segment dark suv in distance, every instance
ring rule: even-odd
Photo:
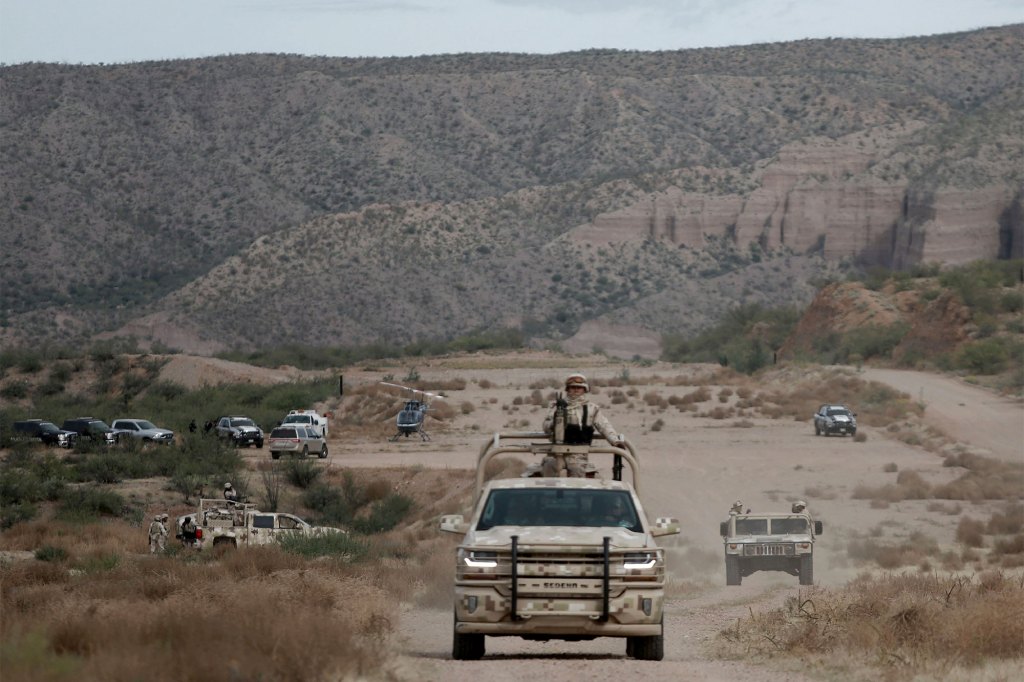
[[[12,440],[16,441],[37,440],[47,445],[72,448],[78,440],[78,434],[72,431],[59,429],[54,423],[37,419],[31,419],[14,422],[12,432]]]
[[[103,442],[107,444],[113,444],[117,442],[121,434],[126,432],[114,430],[102,420],[90,417],[66,419],[62,425],[63,429],[77,433],[81,439]]]

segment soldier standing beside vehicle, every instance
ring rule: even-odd
[[[543,427],[545,433],[551,436],[554,442],[569,445],[590,445],[596,430],[613,446],[620,446],[623,440],[596,404],[588,400],[589,385],[585,376],[579,373],[573,373],[566,378],[565,387],[566,398],[559,397],[551,407],[551,412],[544,422]],[[565,467],[570,477],[583,477],[582,465],[588,460],[585,454],[565,455]],[[542,464],[542,472],[545,477],[558,477],[560,465],[557,458],[550,456],[545,458]],[[559,423],[564,418],[564,424]]]
[[[239,497],[237,492],[229,481],[224,484],[224,497],[225,499],[233,502],[237,502]]]
[[[181,528],[181,539],[183,547],[197,547],[197,528],[193,519],[190,515],[185,518]]]
[[[164,522],[169,516],[164,514],[155,516],[149,528],[149,546],[151,554],[165,550],[168,531]]]

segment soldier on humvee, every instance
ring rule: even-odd
[[[619,446],[624,438],[615,429],[596,404],[588,400],[589,385],[585,376],[576,372],[567,377],[565,383],[565,399],[559,397],[551,407],[551,411],[543,424],[543,431],[552,437],[554,442],[569,445],[590,445],[596,430],[613,446]],[[587,460],[586,454],[572,454],[564,456],[565,466],[569,477],[583,477],[583,465]],[[549,455],[542,463],[542,472],[545,477],[557,477],[560,472],[558,459]],[[560,414],[564,416],[564,434],[558,424]]]

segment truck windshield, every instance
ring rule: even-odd
[[[237,419],[233,419],[229,422],[231,426],[255,426],[254,422],[250,419],[246,418],[241,418]]]
[[[740,518],[735,521],[736,535],[764,535],[768,534],[768,519],[762,518]]]
[[[642,532],[643,528],[630,494],[623,490],[531,489],[498,489],[490,492],[476,530],[486,530],[498,526],[562,526],[591,527],[620,527],[635,532]]]
[[[808,523],[806,518],[781,518],[781,519],[771,519],[771,531],[773,535],[798,534],[806,534],[808,531]]]

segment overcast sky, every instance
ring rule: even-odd
[[[945,33],[1024,22],[1024,0],[0,0],[0,63],[13,64],[29,61],[77,63],[113,63],[259,52],[338,56],[397,56],[488,51],[550,53],[596,48],[652,50],[723,46],[829,37],[891,38]]]

